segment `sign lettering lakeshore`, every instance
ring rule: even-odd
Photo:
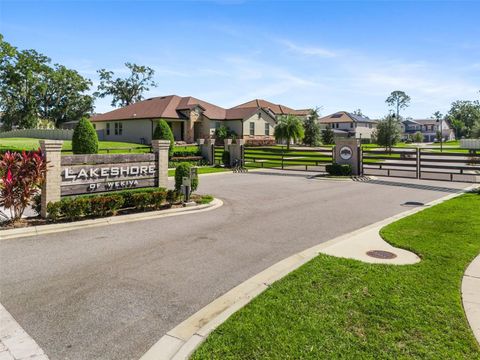
[[[61,156],[62,141],[41,140],[41,144],[48,162],[47,171],[47,180],[42,189],[42,217],[46,216],[46,205],[50,202],[59,201],[62,196],[67,196],[103,192],[115,191],[130,188],[155,187],[167,187],[168,177],[168,150],[170,145],[170,141],[152,140],[153,153],[141,154],[109,154],[71,155]]]

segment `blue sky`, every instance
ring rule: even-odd
[[[52,60],[77,70],[97,84],[96,70],[102,68],[114,70],[118,75],[126,75],[123,65],[126,61],[154,67],[159,86],[148,93],[146,97],[172,94],[191,95],[225,107],[233,106],[254,98],[262,98],[296,108],[321,107],[324,115],[340,110],[352,111],[359,108],[370,117],[379,117],[389,112],[384,100],[392,90],[404,90],[412,97],[411,106],[405,111],[404,116],[429,117],[436,109],[446,113],[451,102],[457,99],[478,99],[480,87],[480,2],[390,1],[364,2],[284,1],[175,1],[8,1],[0,0],[0,31],[7,41],[21,49],[32,48],[49,56]],[[109,98],[96,101],[96,112],[111,110]]]

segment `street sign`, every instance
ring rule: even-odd
[[[183,177],[182,180],[182,185],[186,187],[190,187],[191,185],[191,178],[189,177]]]
[[[198,168],[196,167],[191,167],[190,170],[190,178],[193,179],[198,177]]]

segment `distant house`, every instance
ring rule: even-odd
[[[318,121],[321,127],[330,127],[334,132],[336,137],[352,137],[366,139],[370,139],[373,131],[374,131],[378,122],[367,117],[358,115],[344,111],[340,111],[321,118]]]
[[[274,142],[273,130],[280,116],[291,114],[303,117],[308,116],[309,110],[295,110],[285,106],[258,99],[227,109],[193,97],[182,97],[175,95],[168,96],[155,97],[99,115],[92,116],[92,121],[101,139],[113,141],[126,141],[140,143],[150,143],[156,122],[160,119],[166,120],[170,125],[176,141],[182,141],[192,143],[200,138],[212,138],[219,127],[225,126],[236,133],[238,138],[244,139],[248,142]]]
[[[438,141],[441,139],[437,139],[437,133],[440,129],[440,122],[435,119],[407,119],[401,122],[402,132],[402,136],[403,140],[407,139],[417,132],[421,132],[423,136],[423,142],[429,142]],[[444,141],[455,140],[455,132],[447,121],[442,121],[442,137]]]
[[[71,120],[73,121],[69,121],[61,123],[59,127],[62,129],[75,129],[75,128],[79,121],[77,120]]]

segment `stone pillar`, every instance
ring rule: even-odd
[[[197,141],[201,151],[203,158],[207,161],[209,165],[213,165],[214,163],[214,147],[215,139],[198,139]]]
[[[230,158],[230,166],[233,166],[235,160],[243,160],[243,148],[245,141],[242,139],[237,139],[236,143],[229,146]]]
[[[63,141],[61,140],[40,140],[40,145],[41,149],[44,154],[47,164],[47,168],[45,180],[42,186],[41,197],[41,217],[46,218],[47,216],[47,204],[50,202],[58,202],[61,198],[61,152]]]
[[[232,143],[232,139],[224,139],[224,151],[229,151],[229,148]]]
[[[157,168],[157,172],[156,175],[158,180],[157,187],[168,188],[168,170],[169,154],[170,140],[152,140],[152,148],[155,155],[155,159]]]
[[[360,160],[360,147],[359,140],[354,138],[349,138],[343,139],[339,138],[335,140],[334,157],[334,161],[338,164],[350,164],[352,167],[352,175],[359,175],[361,167]]]

